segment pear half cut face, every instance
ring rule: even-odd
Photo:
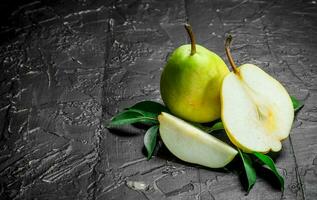
[[[280,141],[289,136],[294,117],[294,112],[291,100],[289,95],[285,89],[278,81],[256,66],[251,64],[245,64],[238,68],[240,73],[236,74],[232,72],[224,78],[221,92],[222,110],[222,120],[229,138],[239,148],[246,152],[250,152],[254,151],[259,152],[266,153],[271,150],[275,152],[281,150],[282,145]]]
[[[223,167],[229,163],[233,159],[238,152],[233,148],[227,144],[207,133],[178,118],[167,113],[162,112],[158,117],[160,124],[159,129],[161,138],[163,142],[172,154],[182,160],[191,163],[199,164],[203,166],[214,168],[218,168]]]

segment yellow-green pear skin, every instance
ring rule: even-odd
[[[229,163],[236,156],[237,152],[234,148],[225,143],[211,135],[176,117],[167,113],[163,112],[157,117],[160,123],[159,128],[161,138],[163,142],[170,152],[180,159],[187,162],[197,164],[208,167],[213,168],[219,168],[223,167]]]
[[[186,120],[199,123],[208,122],[218,119],[221,115],[220,95],[220,91],[223,79],[229,72],[228,68],[222,59],[218,55],[199,45],[196,45],[196,53],[191,56],[191,44],[181,46],[174,51],[170,57],[161,75],[160,90],[163,101],[172,113]]]
[[[232,142],[239,148],[246,152],[257,152],[266,153],[271,150],[275,152],[280,151],[282,147],[281,140],[287,138],[291,129],[294,117],[294,112],[291,99],[285,88],[276,80],[257,66],[250,64],[245,64],[236,69],[236,73],[232,72],[228,75],[224,79],[221,91],[222,111],[222,121],[228,136]]]

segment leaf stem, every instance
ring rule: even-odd
[[[232,40],[232,36],[230,34],[226,39],[225,44],[225,48],[226,54],[228,58],[229,62],[232,67],[233,71],[235,74],[239,74],[239,72],[238,68],[234,62],[234,61],[231,54],[230,49],[230,45]]]
[[[193,33],[192,28],[190,24],[187,23],[184,25],[187,32],[191,41],[191,52],[190,54],[191,56],[195,54],[196,52],[196,43],[195,38]]]

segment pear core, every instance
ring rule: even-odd
[[[266,153],[271,150],[275,152],[281,150],[282,145],[280,141],[289,136],[294,117],[294,111],[292,105],[291,99],[285,88],[276,80],[265,72],[256,66],[251,64],[245,64],[238,68],[239,72],[236,74],[232,72],[224,79],[221,91],[222,113],[222,120],[228,136],[235,145],[246,152],[257,152]]]
[[[158,117],[160,124],[159,129],[161,138],[163,142],[172,154],[182,160],[191,163],[200,164],[200,165],[212,168],[220,168],[224,166],[230,162],[234,158],[237,153],[237,151],[233,148],[227,144],[207,133],[178,118],[167,113],[162,112]]]

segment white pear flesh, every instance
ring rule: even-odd
[[[271,150],[276,152],[281,150],[282,146],[280,141],[288,137],[291,129],[294,117],[294,112],[291,99],[285,88],[276,80],[258,67],[251,64],[245,64],[238,68],[239,73],[232,72],[228,75],[224,79],[221,91],[222,113],[222,120],[227,134],[232,143],[241,149],[246,152],[257,152],[266,153]]]
[[[184,161],[212,168],[219,168],[223,167],[229,163],[234,158],[237,153],[235,149],[220,140],[209,134],[178,118],[167,113],[162,112],[158,117],[160,123],[159,128],[161,138],[163,142],[172,154]]]

